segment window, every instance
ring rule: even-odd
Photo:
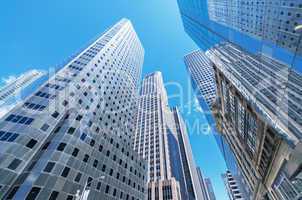
[[[93,180],[93,178],[92,177],[88,177],[87,183],[87,187],[90,187]]]
[[[11,142],[15,141],[15,140],[19,135],[20,134],[12,133],[8,132],[0,131],[0,141],[4,141]]]
[[[33,148],[37,142],[36,140],[32,139],[26,144],[26,147],[31,148]]]
[[[61,176],[66,178],[67,177],[70,170],[70,168],[69,167],[65,167],[61,175]]]
[[[55,164],[54,162],[48,162],[45,168],[44,167],[44,172],[51,172]]]
[[[60,143],[58,147],[57,148],[58,151],[63,151],[65,149],[66,145],[66,143]]]
[[[102,152],[103,148],[103,146],[101,144],[99,147],[99,151]]]
[[[102,167],[102,171],[105,172],[106,168],[106,165],[103,165]]]
[[[50,200],[56,200],[59,193],[60,192],[54,191],[53,191],[50,196],[49,199]]]
[[[110,187],[111,186],[107,185],[105,191],[106,194],[108,194],[110,189]]]
[[[60,115],[59,114],[56,110],[52,115],[52,117],[56,118]]]
[[[75,128],[74,127],[70,127],[68,130],[68,134],[72,134],[71,135],[75,132]]]
[[[5,121],[9,121],[13,123],[18,123],[28,125],[29,125],[35,120],[32,118],[26,117],[18,115],[14,115],[12,114],[8,116],[5,120]]]
[[[85,154],[83,161],[86,162],[88,161],[89,157],[89,155]]]
[[[49,125],[45,123],[44,125],[43,123],[43,126],[41,128],[42,131],[47,131],[47,130],[49,127]]]
[[[96,168],[98,164],[98,160],[94,160],[93,166]]]
[[[80,181],[82,174],[80,173],[79,172],[75,178],[75,181],[78,182]]]
[[[78,115],[76,118],[77,121],[79,121],[84,117],[82,115]]]
[[[18,167],[21,162],[22,161],[18,159],[14,159],[10,164],[8,167],[9,169],[14,170]]]
[[[42,188],[35,187],[34,186],[28,194],[26,198],[26,200],[32,200],[36,199],[36,198],[38,195],[41,189]]]
[[[72,195],[68,195],[66,199],[67,200],[73,200],[73,196]]]
[[[68,101],[64,100],[62,104],[63,106],[67,106],[68,105]]]
[[[83,132],[80,138],[80,139],[84,141],[87,135],[84,133]]]
[[[76,157],[78,155],[79,149],[77,148],[75,148],[72,154],[72,156]]]
[[[91,145],[93,147],[95,144],[95,140],[91,139],[90,143],[90,147]]]
[[[14,198],[14,194],[15,195],[19,188],[19,186],[14,187],[13,189],[9,194],[7,198],[8,199],[13,199]],[[1,190],[1,186],[0,188]]]
[[[101,182],[98,182],[96,189],[99,190],[100,190],[101,186]]]

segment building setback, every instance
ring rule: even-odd
[[[86,199],[127,199],[144,200],[146,195],[147,165],[133,150],[132,142],[132,136],[134,132],[135,116],[137,108],[137,88],[140,78],[144,55],[144,50],[129,20],[122,19],[64,66],[52,77],[22,103],[9,112],[0,122],[0,199],[55,199],[70,200],[84,193]]]
[[[142,86],[140,94],[136,133],[134,140],[134,147],[137,152],[148,161],[149,165],[148,178],[148,200],[166,199],[181,200],[191,200],[195,199],[201,200],[203,199],[200,185],[199,185],[197,173],[189,141],[185,124],[177,108],[170,108],[168,105],[168,100],[166,91],[164,87],[162,76],[160,72],[155,72],[145,76]]]

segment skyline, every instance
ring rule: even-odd
[[[199,48],[184,34],[176,2],[172,1],[154,1],[147,3],[139,1],[128,4],[123,1],[113,5],[112,2],[102,2],[101,7],[104,11],[99,14],[98,9],[101,3],[97,2],[90,4],[59,2],[53,2],[49,4],[45,13],[38,9],[41,5],[35,1],[28,2],[20,7],[13,4],[17,3],[13,1],[8,2],[7,8],[16,8],[23,17],[19,18],[12,16],[13,12],[6,12],[12,9],[2,9],[4,18],[2,18],[3,26],[15,33],[8,35],[3,31],[2,44],[0,50],[5,59],[1,60],[1,66],[10,66],[10,70],[2,70],[2,77],[7,77],[12,74],[18,74],[31,68],[46,69],[50,66],[55,66],[79,50],[95,35],[99,35],[106,27],[123,17],[127,17],[132,21],[141,40],[148,51],[146,51],[143,74],[158,70],[162,70],[164,75],[164,82],[167,83],[167,89],[169,94],[180,94],[180,91],[174,86],[168,83],[177,82],[182,86],[184,96],[182,100],[172,96],[168,101],[172,106],[183,105],[181,111],[188,125],[190,140],[192,144],[193,152],[198,165],[202,168],[205,176],[212,178],[215,193],[225,199],[226,195],[223,183],[220,177],[220,173],[225,170],[224,163],[213,137],[207,133],[207,128],[206,121],[202,114],[195,98],[189,82],[183,61],[183,55]],[[77,10],[79,7],[83,10],[76,15],[72,14],[72,10]],[[61,19],[53,21],[55,12],[57,16],[66,16]],[[109,10],[115,9],[119,11],[113,15]],[[17,27],[13,24],[23,24],[28,26]],[[52,39],[50,40],[43,40],[48,34]],[[13,20],[15,22],[7,24],[7,19]],[[212,152],[212,154],[202,154],[198,152]],[[12,54],[20,59],[11,59]],[[178,73],[168,73],[172,70],[177,70]],[[147,13],[144,18],[141,17],[141,13]],[[21,33],[26,40],[20,40]],[[73,34],[68,30],[73,26]],[[213,169],[212,165],[217,165],[218,168]],[[30,11],[37,8],[37,12]],[[63,8],[68,6],[72,8],[68,9]],[[181,48],[176,48],[180,45],[184,46]],[[172,20],[175,24],[168,23]],[[89,20],[89,24],[83,23]],[[166,38],[163,42],[161,38]],[[43,42],[43,46],[38,46]],[[27,51],[23,51],[26,46]],[[4,41],[3,38],[9,38]],[[158,32],[153,30],[161,30]],[[59,41],[55,43],[51,41]],[[195,119],[198,119],[195,124]],[[78,20],[80,24],[76,23]]]
[[[128,200],[225,200],[229,199],[256,200],[290,200],[302,198],[302,50],[302,0],[235,0],[231,2],[224,0],[162,0],[143,1],[105,0],[71,1],[49,0],[43,3],[37,0],[22,2],[11,0],[4,3],[0,8],[2,15],[0,19],[0,94],[0,198],[11,199],[45,199],[90,200],[99,198],[109,200],[118,198]]]

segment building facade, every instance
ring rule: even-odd
[[[32,86],[38,82],[40,82],[40,79],[44,79],[45,76],[46,78],[46,73],[38,70],[31,70],[19,76],[14,80],[10,82],[3,86],[0,90],[0,118],[6,114],[8,112],[18,103],[24,99],[27,95],[28,88],[32,88]]]
[[[1,199],[66,199],[70,200],[83,195],[88,199],[121,199],[142,200],[146,198],[147,163],[133,151],[132,138],[134,132],[138,93],[137,89],[140,78],[144,55],[144,50],[129,20],[122,19],[60,69],[32,95],[25,99],[23,103],[18,105],[0,121],[0,191]]]
[[[202,199],[200,185],[198,184],[197,173],[189,141],[185,124],[177,109],[168,107],[168,99],[161,73],[155,72],[145,76],[143,82],[140,94],[136,133],[134,140],[134,147],[137,152],[148,161],[149,165],[148,176],[148,200],[166,200],[170,199],[177,200],[183,199],[189,200],[198,199]]]
[[[216,200],[215,194],[213,188],[211,180],[209,178],[205,178],[205,185],[206,185],[209,196],[209,200]]]
[[[226,189],[230,200],[245,200],[242,195],[239,187],[236,180],[232,175],[230,171],[225,172],[227,173],[222,174],[222,178],[224,182],[225,186]]]
[[[205,54],[202,50],[197,50],[185,56],[184,59],[185,65],[186,65],[192,80],[194,83],[194,87],[192,87],[196,90],[197,94],[202,93],[196,98],[204,98],[205,102],[210,108],[211,109],[216,99],[216,92],[215,77],[213,68],[210,60]]]
[[[13,96],[21,90],[25,88],[33,82],[45,74],[44,72],[36,70],[31,70],[18,77],[16,79],[2,87],[0,90],[0,105]]]
[[[202,173],[200,167],[197,167],[197,170],[199,182],[202,190],[203,199],[206,200],[210,200],[210,195],[206,184]]]
[[[215,76],[212,62],[203,51],[197,50],[189,54],[184,57],[184,61],[191,79],[192,86],[196,95],[196,96],[210,127],[210,131],[214,136],[221,152],[225,160],[227,168],[231,171],[237,181],[238,185],[239,185],[246,190],[243,190],[243,194],[249,193],[249,189],[244,186],[245,184],[240,168],[239,168],[235,157],[226,139],[217,129],[216,123],[213,113],[213,111],[217,101]]]
[[[302,14],[302,0],[283,0],[279,1],[263,0],[236,0],[232,1],[224,0],[208,0],[207,3],[209,19],[218,23],[234,29],[251,36],[261,40],[267,40],[292,52],[301,55],[302,51],[301,41],[301,33],[296,31],[295,27],[301,24]]]
[[[302,164],[301,149],[302,123],[301,119],[302,109],[301,99],[302,75],[291,69],[286,65],[265,55],[260,54],[255,56],[248,53],[240,48],[229,43],[223,43],[212,48],[205,54],[212,60],[215,73],[215,78],[217,86],[217,93],[219,100],[216,104],[214,112],[218,130],[225,138],[235,156],[237,162],[245,182],[251,192],[250,198],[255,199],[283,199],[288,200],[301,198],[301,168]]]

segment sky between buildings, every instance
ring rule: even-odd
[[[179,106],[189,129],[190,138],[196,163],[201,167],[205,176],[211,178],[216,196],[218,200],[226,200],[227,198],[223,183],[220,176],[226,169],[223,159],[219,151],[214,138],[207,130],[207,125],[192,91],[187,71],[183,62],[183,56],[198,48],[185,33],[183,29],[176,0],[74,0],[50,0],[46,1],[34,0],[21,1],[13,0],[4,0],[0,8],[1,15],[0,20],[0,75],[2,82],[33,68],[47,70],[58,65],[74,53],[84,47],[106,29],[124,17],[131,20],[145,49],[145,60],[143,70],[143,75],[157,70],[162,71],[169,97],[170,106]]]

